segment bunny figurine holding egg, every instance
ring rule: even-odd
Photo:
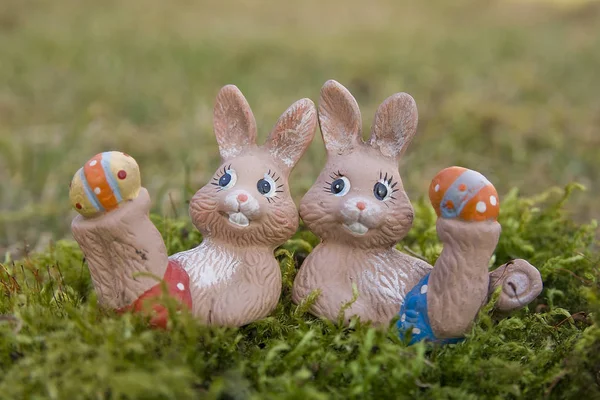
[[[502,287],[497,306],[502,312],[522,308],[541,293],[542,283],[539,271],[525,260],[514,260],[489,273],[488,265],[498,242],[501,228],[497,220],[500,205],[498,196],[492,184],[478,172],[458,167],[451,167],[440,172],[431,183],[430,198],[438,216],[437,233],[444,246],[435,266],[396,250],[395,245],[405,237],[413,223],[413,208],[404,190],[397,164],[416,133],[418,116],[414,99],[406,93],[398,93],[385,100],[377,110],[369,139],[365,143],[361,134],[362,121],[358,105],[348,90],[335,81],[329,81],[322,87],[318,111],[318,118],[327,153],[327,163],[313,186],[301,200],[300,214],[309,229],[321,238],[321,242],[305,259],[295,279],[292,297],[297,304],[315,290],[321,290],[310,310],[314,315],[336,320],[344,305],[351,304],[343,313],[346,324],[352,316],[379,324],[387,324],[398,315],[398,326],[402,335],[411,332],[411,343],[421,340],[443,343],[451,343],[460,340],[472,325],[478,312],[496,288]],[[358,291],[358,298],[352,303],[354,284]]]
[[[161,235],[149,219],[150,199],[147,190],[142,187],[138,165],[132,157],[120,152],[107,152],[96,155],[76,173],[71,184],[70,197],[73,206],[79,213],[72,222],[72,232],[86,258],[94,286],[101,304],[112,309],[142,311],[147,301],[162,296],[164,286],[156,278],[163,280],[169,295],[191,311],[193,315],[207,324],[223,326],[241,326],[266,316],[276,307],[281,293],[281,271],[272,251],[296,232],[299,220],[297,209],[291,197],[288,184],[289,174],[311,142],[317,126],[316,108],[310,99],[298,100],[281,116],[264,145],[256,145],[257,128],[253,114],[246,100],[237,87],[228,84],[219,91],[214,110],[214,128],[222,162],[209,183],[196,192],[190,202],[190,215],[193,223],[203,235],[203,241],[196,248],[169,256]],[[153,305],[152,325],[165,327],[167,322],[167,307],[159,303]]]

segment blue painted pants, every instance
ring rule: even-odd
[[[397,323],[397,327],[399,328],[400,336],[402,340],[412,327],[412,335],[409,344],[413,344],[422,340],[443,344],[452,344],[461,342],[465,338],[456,338],[438,339],[433,332],[429,321],[427,309],[427,297],[429,272],[419,282],[407,295],[400,309],[400,319]]]

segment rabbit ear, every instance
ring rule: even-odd
[[[415,135],[418,122],[418,113],[415,100],[408,93],[396,93],[385,100],[379,107],[376,113],[371,132],[371,136],[368,143],[373,147],[377,149],[384,155],[389,157],[398,158],[403,154]]]
[[[328,153],[339,154],[344,154],[349,152],[358,144],[361,139],[361,129],[362,123],[359,107],[355,99],[345,87],[333,80],[329,80],[323,86],[320,93],[319,110],[319,122],[324,142]]]
[[[292,105],[282,114],[268,138],[265,145],[272,156],[281,166],[288,174],[304,153],[310,144],[315,134],[317,121],[315,104],[309,99],[303,99],[296,102]]]
[[[213,120],[214,130],[222,159],[227,160],[239,155],[243,149],[255,144],[257,131],[256,122],[251,109],[247,101],[239,89],[233,85],[227,85],[222,88],[217,96],[213,114]]]

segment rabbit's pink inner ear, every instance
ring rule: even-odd
[[[280,117],[265,144],[265,146],[275,161],[280,164],[281,168],[289,173],[300,159],[310,144],[315,134],[317,121],[316,108],[313,102],[309,99],[303,99],[296,102],[285,111]]]
[[[406,150],[413,138],[416,132],[418,123],[418,113],[416,103],[412,96],[406,93],[396,93],[385,100],[379,107],[376,113],[371,132],[371,136],[368,143],[373,147],[379,150],[384,156],[396,158],[400,157]]]
[[[233,85],[227,85],[221,89],[217,97],[214,109],[213,118],[214,130],[218,144],[221,157],[225,160],[237,156],[246,148],[256,143],[257,128],[255,119],[251,109],[247,101],[239,89]]]
[[[333,80],[329,80],[323,86],[320,93],[319,110],[319,122],[324,142],[328,152],[334,154],[345,154],[351,151],[358,143],[361,139],[361,134],[362,122],[359,107],[355,99],[352,95],[344,86]]]

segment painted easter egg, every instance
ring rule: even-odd
[[[121,152],[113,151],[98,154],[89,160],[74,176],[71,183],[69,196],[72,205],[76,211],[86,217],[91,217],[103,212],[114,210],[124,201],[136,198],[141,188],[141,180],[139,167],[134,158]]]
[[[435,176],[429,187],[429,198],[439,218],[456,218],[467,221],[476,221],[497,220],[499,213],[499,198],[496,190],[492,184],[479,172],[456,166],[444,169]]]

